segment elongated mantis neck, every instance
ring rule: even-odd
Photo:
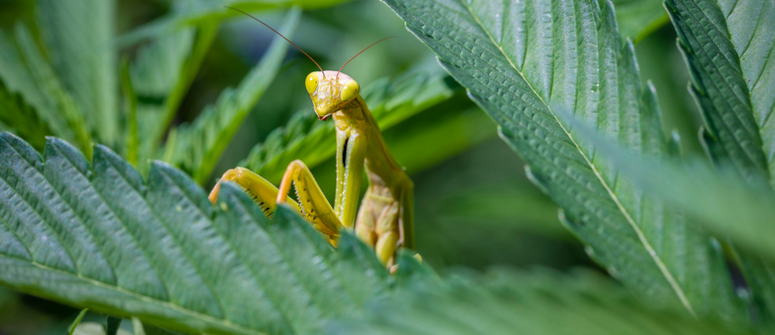
[[[362,97],[358,95],[355,99],[333,114],[337,136],[337,191],[334,209],[345,226],[350,227],[354,222],[357,209],[357,201],[349,201],[349,199],[357,199],[360,194],[360,185],[364,169],[370,187],[374,193],[388,196],[392,196],[400,185],[411,182],[389,150],[380,132],[376,122]]]
[[[356,131],[361,134],[365,135],[368,149],[365,156],[366,161],[365,166],[368,180],[373,184],[382,184],[388,186],[397,174],[406,175],[400,165],[389,150],[380,131],[377,123],[363,98],[359,94],[354,101],[345,108],[335,113],[333,117],[336,124],[337,132],[349,132]]]

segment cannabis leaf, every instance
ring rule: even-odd
[[[34,109],[40,119],[51,131],[52,135],[76,142],[81,150],[88,153],[91,148],[91,134],[80,110],[71,95],[66,91],[57,77],[51,65],[44,57],[42,52],[28,30],[24,25],[18,24],[15,29],[15,41],[8,38],[4,33],[0,32],[0,49],[4,51],[0,53],[0,77],[9,91],[16,94]],[[26,138],[29,141],[38,142],[42,139]],[[29,134],[20,134],[25,136]]]
[[[668,152],[653,89],[641,87],[632,44],[620,42],[612,5],[606,2],[600,7],[596,1],[531,1],[508,3],[468,0],[384,0],[407,24],[408,29],[437,53],[440,63],[469,91],[469,95],[499,124],[501,135],[529,164],[529,176],[563,208],[564,223],[586,244],[589,255],[633,290],[656,300],[680,302],[689,311],[697,315],[717,314],[734,319],[743,315],[734,295],[722,253],[705,232],[678,213],[666,210],[661,202],[648,196],[618,175],[610,163],[597,156],[592,146],[576,139],[573,131],[557,118],[557,108],[569,109],[578,118],[617,139],[621,145],[638,152],[664,156]]]
[[[518,274],[503,270],[496,270],[484,276],[475,276],[466,280],[447,280],[441,285],[423,287],[395,299],[372,305],[365,319],[337,323],[329,327],[330,333],[343,334],[523,334],[677,334],[754,334],[746,328],[726,328],[716,320],[707,320],[703,323],[684,315],[646,305],[607,279],[588,273],[579,273],[563,276],[546,271],[536,271]]]
[[[28,105],[21,95],[12,93],[8,89],[0,79],[0,121],[20,136],[29,139],[31,144],[37,149],[42,149],[45,143],[45,137],[52,133],[48,126],[40,117],[35,109]]]
[[[223,187],[216,207],[211,205],[204,191],[185,174],[163,163],[153,162],[146,181],[128,163],[104,146],[95,146],[92,165],[79,151],[57,138],[49,138],[43,159],[26,143],[14,135],[3,132],[0,136],[0,264],[0,283],[27,293],[121,317],[135,316],[148,323],[192,333],[227,334],[278,334],[319,333],[323,320],[358,313],[366,300],[386,292],[388,274],[370,249],[349,233],[344,233],[337,251],[302,218],[281,205],[270,222],[252,200],[236,186],[229,184]]]
[[[205,56],[217,34],[218,22],[204,22],[197,25],[155,35],[150,42],[141,46],[131,67],[131,81],[137,93],[138,115],[139,128],[143,134],[140,153],[143,159],[156,157],[161,143],[169,128],[187,91],[193,82]],[[171,11],[173,14],[185,11],[192,6],[196,6],[196,2],[186,1],[174,1]]]
[[[117,76],[118,72],[116,49],[112,46],[114,29],[115,0],[74,0],[70,1],[48,0],[39,0],[37,3],[40,16],[40,26],[42,34],[50,51],[54,68],[63,85],[71,94],[85,116],[86,121],[101,143],[112,145],[118,143],[118,125],[119,119],[117,97]]]
[[[566,115],[561,118],[576,129],[581,138],[586,139],[595,145],[601,155],[609,159],[617,168],[619,172],[643,190],[664,200],[673,207],[677,207],[696,218],[716,232],[718,236],[724,236],[769,259],[775,259],[775,247],[769,238],[775,234],[775,228],[772,224],[772,220],[775,216],[775,193],[767,187],[748,185],[730,165],[723,165],[716,169],[702,162],[691,160],[680,164],[667,160],[662,161],[647,157],[640,157],[614,145],[610,141],[583,124]]]
[[[770,117],[775,111],[775,64],[771,57],[775,38],[772,33],[775,28],[775,5],[769,1],[737,2],[700,0],[696,1],[670,1],[666,3],[672,20],[679,35],[679,46],[684,53],[693,77],[691,89],[697,99],[707,122],[708,132],[704,138],[715,159],[728,159],[744,177],[763,176],[775,183],[775,119]]]
[[[775,111],[775,61],[773,55],[775,40],[775,4],[771,1],[670,0],[665,3],[679,38],[679,46],[683,51],[693,78],[690,88],[696,99],[704,116],[707,129],[702,138],[712,158],[724,165],[732,165],[739,174],[755,187],[765,184],[775,185],[775,120],[771,117]],[[762,323],[775,327],[775,267],[772,260],[742,251],[736,258],[739,262],[753,295],[753,301]],[[764,232],[749,231],[756,235]]]

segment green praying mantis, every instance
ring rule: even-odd
[[[395,255],[399,248],[414,249],[413,220],[413,183],[389,150],[375,120],[361,95],[359,83],[340,71],[353,59],[372,46],[384,40],[377,41],[364,49],[345,63],[339,71],[324,71],[313,58],[277,31],[258,19],[238,9],[227,7],[248,15],[281,36],[313,61],[320,70],[311,73],[306,77],[305,85],[313,103],[316,114],[322,122],[333,117],[336,133],[336,194],[334,207],[328,202],[311,172],[301,160],[295,160],[289,164],[278,188],[257,174],[245,168],[239,167],[226,171],[209,195],[210,202],[216,203],[221,183],[229,181],[237,184],[255,200],[266,215],[271,216],[278,204],[286,204],[302,215],[336,247],[340,231],[354,229],[356,236],[374,249],[379,260],[392,271],[395,270]],[[364,169],[369,183],[359,211],[358,205]],[[288,196],[292,183],[296,191],[298,203]]]

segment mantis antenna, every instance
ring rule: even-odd
[[[337,73],[336,78],[338,82],[338,77],[342,70],[347,64],[358,56],[365,51],[375,45],[388,39],[395,38],[397,37],[395,36],[390,36],[381,39],[377,41],[366,47],[351,58],[346,62],[344,64]]]
[[[298,46],[287,38],[281,34],[276,30],[267,24],[253,16],[239,9],[233,7],[225,6],[223,7],[234,10],[239,12],[252,18],[265,26],[284,39],[296,48],[305,55],[320,69],[321,73],[323,73],[323,77],[325,78],[324,72],[321,66],[308,54]]]

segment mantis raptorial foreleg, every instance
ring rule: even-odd
[[[267,215],[271,215],[277,204],[286,203],[305,216],[314,227],[329,238],[335,247],[340,229],[354,229],[358,237],[374,249],[380,261],[389,267],[393,266],[396,250],[401,247],[413,249],[413,184],[402,168],[391,154],[369,109],[359,93],[359,84],[349,76],[338,71],[324,71],[308,74],[305,85],[320,121],[333,118],[337,137],[336,163],[337,169],[337,182],[335,202],[333,208],[325,197],[310,171],[299,159],[288,166],[278,189],[260,176],[244,168],[236,168],[226,172],[211,193],[210,200],[216,202],[221,182],[229,181],[237,183],[258,203]],[[359,212],[358,205],[364,169],[369,184]],[[292,185],[295,189],[299,203],[288,197]]]
[[[288,190],[281,192],[273,185],[260,176],[247,169],[240,167],[229,170],[221,177],[209,196],[210,201],[216,203],[221,183],[226,182],[234,182],[243,188],[254,200],[269,218],[273,214],[277,203],[286,203],[313,224],[315,228],[328,237],[331,243],[335,245],[341,224],[308,169],[302,162],[297,160],[291,163],[287,169],[286,176],[290,176],[300,190],[297,195],[303,206],[287,196]],[[278,202],[279,194],[283,194],[285,199]]]
[[[313,225],[317,229],[330,238],[329,239],[335,246],[338,235],[338,231],[344,226],[342,224],[311,173],[305,164],[299,160],[295,160],[289,164],[284,175],[280,185],[279,192],[276,199],[276,203],[283,203],[288,202],[288,195],[292,182],[295,188],[298,201],[303,214]]]

